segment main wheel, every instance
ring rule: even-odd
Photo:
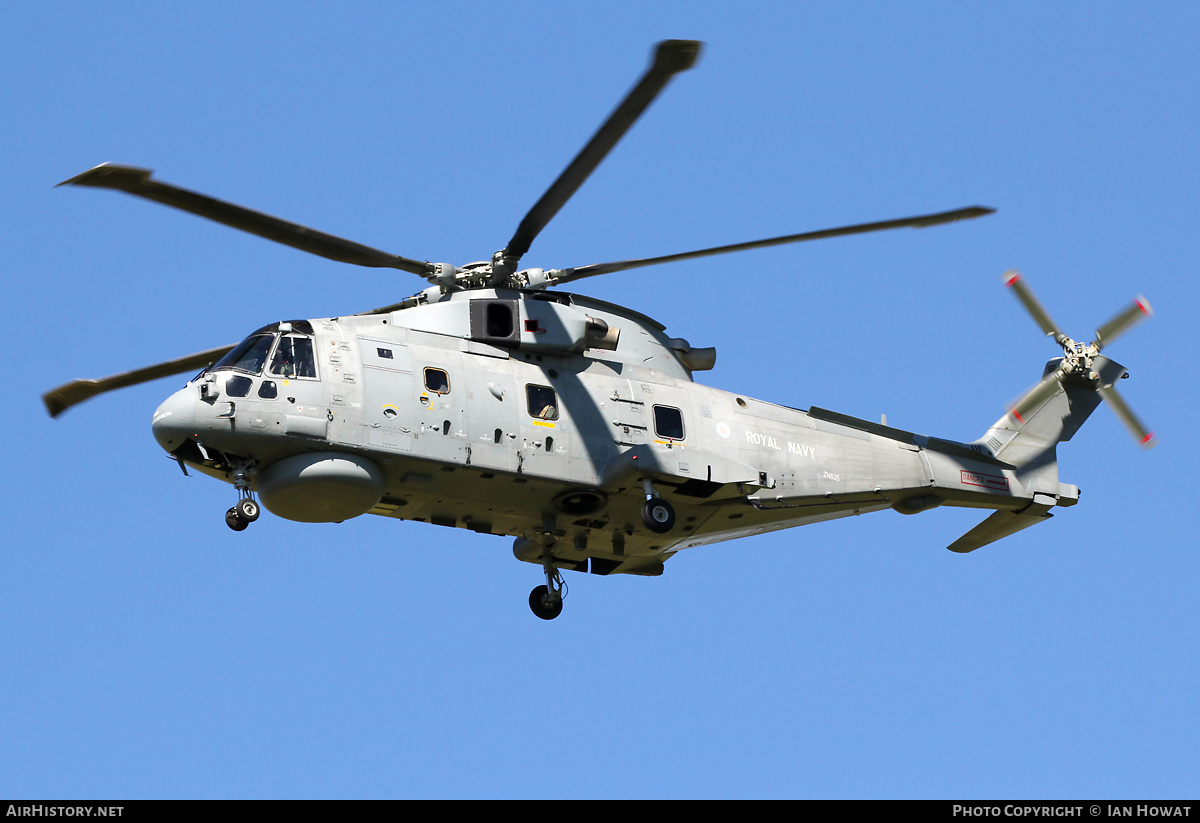
[[[240,531],[244,530],[248,527],[249,523],[241,518],[236,507],[229,509],[226,513],[225,520],[230,529],[236,531]]]
[[[247,524],[258,519],[261,511],[257,502],[250,498],[242,498],[235,507],[236,513],[239,518]]]
[[[672,529],[676,521],[676,515],[671,505],[663,499],[655,497],[646,501],[641,510],[641,517],[645,526],[652,531],[658,533],[666,533]]]
[[[529,605],[534,614],[541,619],[546,620],[554,619],[562,612],[563,602],[560,596],[551,596],[547,586],[541,585],[533,589],[529,597]]]

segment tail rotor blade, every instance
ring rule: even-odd
[[[1152,316],[1153,310],[1144,296],[1140,295],[1134,299],[1133,303],[1102,326],[1096,332],[1095,344],[1098,350],[1109,344],[1119,336],[1127,331],[1143,319]]]
[[[1043,332],[1059,341],[1063,336],[1057,325],[1042,306],[1019,272],[1015,270],[1010,270],[1002,276],[1002,281],[1007,287],[1012,289]]]
[[[1019,426],[1023,426],[1041,407],[1062,389],[1059,372],[1056,370],[1045,376],[1042,380],[1026,393],[1010,407],[1009,413]]]
[[[1156,437],[1140,420],[1133,412],[1123,398],[1113,386],[1107,385],[1099,389],[1102,396],[1122,422],[1128,429],[1141,446],[1148,448],[1153,447],[1157,442]]]

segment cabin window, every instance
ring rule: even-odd
[[[558,406],[554,390],[547,386],[530,385],[527,388],[527,401],[529,414],[535,418],[546,420],[556,420],[559,416]]]
[[[247,396],[252,385],[252,380],[248,377],[240,375],[233,375],[227,379],[225,387],[226,394],[231,397],[243,397]]]
[[[276,382],[269,380],[264,380],[259,388],[258,395],[260,398],[269,399],[275,399],[278,395],[278,388]]]
[[[657,405],[653,406],[655,430],[659,437],[671,440],[684,440],[684,430],[682,414],[678,408]]]
[[[426,389],[431,392],[441,395],[450,393],[450,385],[447,372],[438,368],[428,367],[424,369],[424,381]]]
[[[282,336],[272,358],[269,370],[271,374],[287,378],[300,378],[313,379],[317,378],[312,338],[304,337]]]

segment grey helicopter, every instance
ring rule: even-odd
[[[511,537],[516,558],[541,566],[545,581],[528,596],[533,613],[546,621],[559,616],[567,588],[561,571],[655,576],[679,550],[887,508],[912,515],[945,505],[989,510],[991,514],[947,548],[966,553],[1052,517],[1051,509],[1078,503],[1079,488],[1059,481],[1056,451],[1105,399],[1139,442],[1149,447],[1155,440],[1113,387],[1128,371],[1100,351],[1152,311],[1140,296],[1083,344],[1063,334],[1016,271],[1003,277],[1042,331],[1063,348],[1036,384],[974,443],[926,436],[816,407],[801,410],[704,386],[692,376],[715,366],[716,352],[667,335],[665,326],[632,309],[553,288],[602,274],[777,245],[907,227],[921,228],[984,216],[994,210],[978,206],[665,255],[559,269],[519,268],[533,241],[673,78],[695,64],[702,45],[696,41],[670,40],[657,44],[649,67],[601,127],[521,221],[507,245],[486,261],[457,266],[402,257],[159,181],[146,169],[105,163],[59,184],[120,190],[339,262],[411,272],[430,284],[408,299],[350,316],[284,321],[267,324],[241,341],[102,379],[73,381],[43,395],[51,416],[104,392],[199,369],[198,373],[152,414],[153,437],[181,467],[230,483],[238,496],[224,518],[231,529],[242,532],[266,510],[295,522],[341,522],[366,513]]]

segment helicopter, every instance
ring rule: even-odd
[[[606,273],[798,242],[909,227],[921,228],[981,217],[995,211],[983,206],[815,231],[673,254],[559,269],[519,268],[534,240],[675,76],[695,66],[702,43],[669,39],[656,45],[649,66],[601,127],[520,222],[508,244],[489,259],[459,266],[399,256],[160,181],[148,169],[105,163],[58,184],[119,190],[342,263],[405,271],[426,279],[429,286],[402,301],[349,316],[273,322],[234,343],[98,380],[74,380],[42,396],[51,417],[100,393],[200,369],[152,414],[152,436],[187,476],[189,469],[233,485],[237,498],[224,517],[231,530],[244,531],[266,510],[291,521],[337,523],[367,514],[513,537],[515,558],[540,566],[546,582],[529,593],[529,608],[544,621],[560,615],[567,588],[562,571],[656,576],[679,550],[884,509],[912,515],[945,505],[990,510],[990,515],[947,547],[966,553],[1050,518],[1052,508],[1076,505],[1080,489],[1059,480],[1056,452],[1104,399],[1143,446],[1156,442],[1114,387],[1128,372],[1100,352],[1152,311],[1143,296],[1098,329],[1090,344],[1062,333],[1019,272],[1002,276],[1040,329],[1062,348],[1037,383],[974,443],[931,437],[816,407],[801,410],[705,386],[692,377],[715,366],[716,352],[667,335],[664,325],[635,310],[553,287]]]

